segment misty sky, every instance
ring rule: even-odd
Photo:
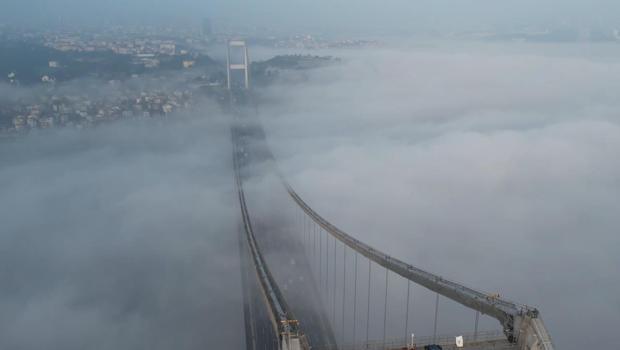
[[[296,1],[274,0],[257,1],[243,0],[131,0],[127,1],[115,0],[104,1],[92,0],[10,0],[4,2],[0,18],[22,24],[55,23],[61,20],[67,23],[93,23],[101,25],[116,21],[131,22],[135,20],[155,23],[180,22],[188,19],[196,21],[203,17],[209,17],[220,23],[257,25],[280,30],[301,31],[310,30],[339,34],[394,34],[430,30],[460,30],[531,25],[554,25],[569,24],[573,26],[618,26],[620,22],[620,4],[613,0],[536,0],[514,1],[475,0],[392,0],[386,1],[364,0],[300,0]]]

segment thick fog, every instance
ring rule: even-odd
[[[67,129],[36,133],[14,140],[2,140],[0,154],[0,349],[203,349],[212,347],[241,348],[245,339],[238,333],[243,327],[237,233],[237,211],[232,190],[230,139],[227,122],[211,102],[168,122],[144,121],[118,122],[86,130]]]
[[[276,84],[255,89],[260,117],[281,171],[304,199],[331,222],[362,240],[409,263],[470,286],[539,308],[558,349],[615,348],[615,326],[620,323],[620,239],[617,234],[620,223],[620,48],[615,43],[543,44],[385,41],[381,48],[317,52],[343,58],[339,63],[312,71],[282,72]],[[45,130],[0,141],[0,349],[157,349],[242,348],[244,344],[237,234],[239,215],[233,187],[229,119],[210,102],[162,120],[114,122],[86,130]],[[106,26],[113,21],[200,25],[199,19],[212,17],[217,32],[223,23],[253,28],[267,24],[292,33],[318,28],[335,36],[464,30],[554,23],[578,28],[601,25],[608,33],[618,20],[619,4],[610,0],[587,1],[503,2],[484,0],[454,1],[283,1],[146,1],[8,0],[0,19],[13,24],[86,23]],[[281,230],[295,215],[277,178],[265,176],[270,167],[260,168],[248,182],[248,199],[258,234]],[[88,80],[57,86],[58,94],[92,93],[113,98],[123,94],[117,86]],[[0,85],[0,102],[27,99],[48,89]],[[280,277],[295,261],[272,246],[267,259],[282,263],[273,268]],[[433,295],[417,289],[412,308],[432,314]],[[430,335],[432,323],[416,314],[411,327],[417,334]],[[392,304],[390,326],[401,327],[403,308]],[[439,333],[461,316],[442,312]],[[250,47],[251,57],[269,58],[275,51]],[[402,280],[389,296],[402,301]],[[381,337],[379,324],[373,325],[372,340]],[[152,88],[147,81],[135,80],[129,83]],[[373,303],[372,315],[380,315],[383,309]],[[377,294],[382,290],[381,280],[375,276]],[[400,327],[389,336],[401,336]]]
[[[415,49],[340,52],[344,63],[307,74],[304,78],[289,76],[288,83],[262,91],[261,117],[280,167],[297,191],[320,213],[335,224],[372,245],[417,266],[488,292],[499,292],[503,297],[539,307],[558,348],[577,349],[595,346],[612,348],[616,345],[615,328],[620,322],[620,279],[618,275],[620,240],[618,236],[620,204],[620,127],[619,118],[620,49],[616,46],[476,45],[427,46]],[[257,180],[257,186],[273,186],[269,180]]]

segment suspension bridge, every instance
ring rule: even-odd
[[[310,206],[294,189],[280,172],[253,104],[250,86],[250,65],[247,45],[243,40],[231,40],[228,46],[227,70],[229,95],[229,111],[232,117],[231,134],[235,185],[240,213],[239,241],[244,303],[246,349],[305,349],[491,349],[554,350],[552,340],[536,308],[503,299],[499,294],[483,292],[413,266],[381,251],[339,228]],[[249,194],[248,184],[257,172],[274,177],[280,189],[279,203],[285,203],[286,210],[264,210],[273,204],[275,194],[270,194],[270,198],[256,198]],[[414,298],[424,294],[432,296],[424,303],[425,312],[415,309]],[[462,322],[453,322],[457,312],[470,314],[471,318]],[[449,320],[450,327],[442,334],[441,320]],[[241,62],[234,62],[234,50],[241,50]],[[429,334],[420,335],[418,330],[428,330]],[[489,324],[496,325],[495,329],[487,329]],[[396,288],[402,292],[396,297]],[[485,321],[487,328],[480,329]]]

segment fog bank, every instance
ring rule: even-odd
[[[158,122],[154,120],[118,122],[83,131],[68,129],[34,133],[16,140],[3,140],[0,155],[0,281],[0,348],[29,349],[202,349],[211,347],[242,348],[245,339],[238,333],[243,326],[237,241],[237,211],[233,198],[228,122],[217,111],[207,106],[188,113],[178,121]]]
[[[558,348],[579,349],[596,344],[607,348],[615,345],[614,327],[620,322],[620,282],[616,270],[620,266],[618,229],[620,221],[620,136],[618,86],[620,79],[620,49],[608,49],[603,58],[574,54],[588,46],[556,48],[542,45],[524,48],[506,55],[503,46],[462,46],[448,49],[433,47],[394,50],[346,52],[344,64],[314,71],[305,82],[273,88],[263,96],[278,102],[262,106],[261,115],[281,168],[300,194],[326,218],[364,241],[417,266],[486,291],[499,292],[507,298],[539,307]]]

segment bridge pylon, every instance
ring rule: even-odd
[[[234,40],[229,40],[227,47],[227,87],[229,91],[233,88],[232,77],[234,71],[243,71],[244,81],[244,89],[250,89],[249,68],[250,64],[249,59],[248,49],[245,40],[236,39]],[[242,51],[242,58],[243,58],[241,63],[233,63],[231,54],[233,49],[239,49],[239,47]]]

